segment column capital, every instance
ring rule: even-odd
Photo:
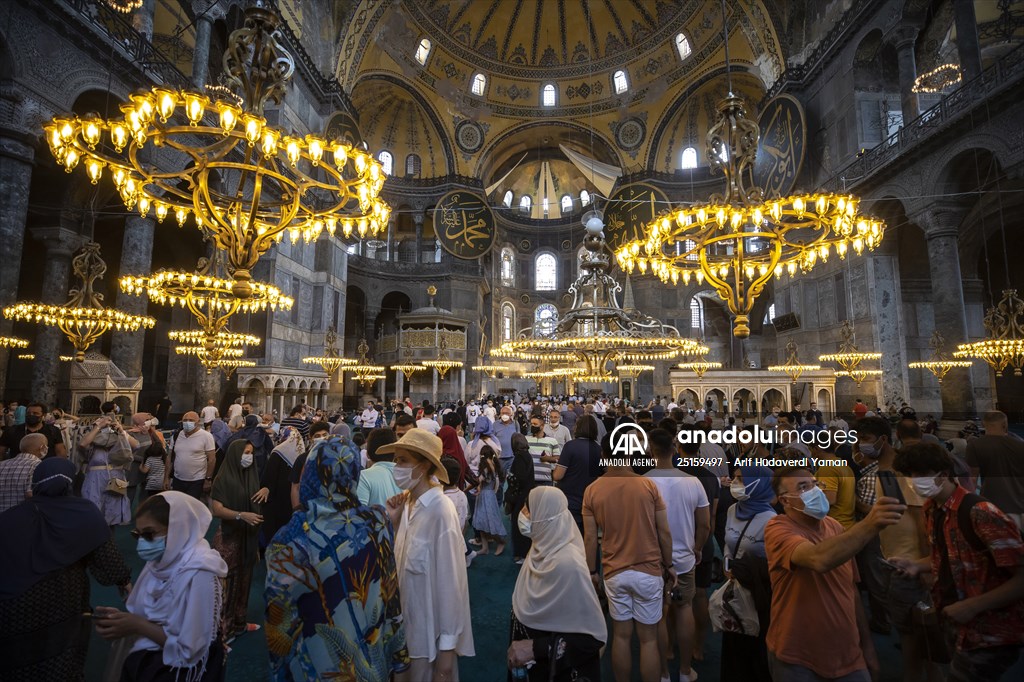
[[[207,21],[211,23],[216,20],[225,17],[226,13],[217,0],[192,0],[191,5],[196,17],[196,22]]]
[[[48,257],[60,257],[69,258],[79,249],[90,241],[87,237],[77,232],[61,227],[37,227],[31,229],[31,234],[34,239],[43,243]]]
[[[958,235],[960,226],[969,210],[967,206],[959,202],[936,202],[908,216],[911,220],[919,225],[928,240],[935,238],[953,236]]]

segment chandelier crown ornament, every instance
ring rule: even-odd
[[[854,342],[854,328],[849,320],[845,320],[840,330],[841,340],[838,353],[824,354],[819,356],[819,362],[833,362],[838,364],[840,368],[834,375],[839,376],[849,376],[855,379],[858,387],[866,376],[875,376],[874,370],[870,371],[860,368],[862,361],[874,361],[882,359],[882,352],[860,352]],[[878,375],[882,374],[879,370]]]
[[[790,377],[793,384],[796,384],[799,378],[804,372],[811,371],[815,371],[821,369],[820,365],[803,364],[799,359],[797,346],[793,341],[789,341],[786,345],[787,359],[785,363],[781,365],[774,365],[767,367],[768,371],[785,373]]]
[[[958,345],[957,350],[952,356],[957,359],[975,358],[983,360],[991,366],[997,377],[1002,377],[1006,368],[1012,368],[1014,376],[1021,377],[1024,366],[1024,301],[1018,295],[1016,289],[1007,289],[1002,291],[1002,299],[987,311],[984,318],[984,325],[989,335],[983,340]]]
[[[956,368],[970,368],[974,363],[970,360],[961,360],[953,359],[945,350],[944,339],[939,331],[935,329],[930,340],[929,345],[932,350],[931,360],[909,363],[908,367],[912,369],[927,369],[934,375],[940,384],[951,369]]]
[[[370,377],[381,378],[386,370],[385,366],[373,364],[368,356],[370,349],[366,339],[362,338],[359,343],[356,350],[359,355],[359,360],[354,364],[345,368],[348,371],[352,372],[356,381],[362,384],[371,384],[378,379]]]
[[[320,365],[329,377],[334,375],[341,368],[347,366],[354,365],[358,362],[353,359],[341,357],[337,348],[338,335],[334,326],[330,324],[325,334],[324,355],[307,357],[302,358],[302,362],[306,364],[316,365]]]
[[[180,227],[190,218],[225,251],[235,294],[241,299],[251,294],[250,271],[262,254],[287,234],[291,241],[315,241],[325,231],[332,236],[340,229],[347,239],[356,231],[360,238],[378,235],[388,224],[391,209],[379,196],[385,177],[380,164],[366,151],[315,135],[290,134],[268,123],[262,114],[266,101],[280,102],[295,65],[280,43],[278,15],[256,5],[246,10],[245,25],[231,34],[224,61],[228,82],[239,94],[211,99],[205,92],[177,91],[161,86],[134,93],[122,107],[123,118],[104,120],[95,115],[54,117],[43,129],[53,157],[69,173],[82,164],[94,185],[108,172],[125,206],[145,217],[152,212],[160,223],[172,214]]]
[[[58,327],[74,345],[76,362],[84,362],[86,350],[106,332],[113,331],[131,332],[155,327],[155,320],[147,316],[133,315],[103,306],[103,294],[94,290],[95,281],[103,277],[107,267],[100,255],[100,244],[90,241],[79,250],[72,259],[72,272],[82,283],[70,289],[68,301],[62,305],[31,303],[17,303],[4,309],[4,316],[17,321],[24,320]]]
[[[449,370],[463,367],[463,362],[449,358],[447,351],[447,340],[445,336],[441,335],[438,345],[438,355],[436,359],[423,361],[423,366],[435,369],[438,373],[440,379],[444,380]]]

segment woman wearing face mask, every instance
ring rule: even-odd
[[[71,495],[75,468],[67,459],[54,457],[41,461],[32,474],[32,497],[0,514],[0,556],[4,557],[0,590],[0,642],[8,654],[0,657],[0,680],[82,680],[89,641],[89,619],[81,615],[90,611],[90,581],[87,571],[103,585],[119,585],[124,595],[130,587],[130,572],[113,541],[103,517],[91,502]]]
[[[526,503],[530,492],[536,486],[533,461],[529,448],[529,444],[523,434],[514,434],[512,438],[513,460],[510,469],[509,485],[505,495],[505,509],[512,520],[512,534],[513,556],[516,563],[522,564],[530,547],[530,539],[523,534],[519,528],[516,520]]]
[[[127,612],[110,607],[96,607],[96,631],[106,639],[137,637],[122,670],[121,682],[213,682],[224,677],[224,651],[219,630],[223,602],[222,579],[227,575],[227,566],[219,554],[211,548],[204,538],[212,519],[209,509],[198,500],[184,493],[168,491],[147,499],[137,510],[135,535],[139,555],[146,563],[126,603]]]
[[[400,585],[401,603],[411,664],[409,679],[417,681],[451,682],[458,679],[457,656],[474,656],[474,649],[463,537],[456,509],[433,478],[448,484],[448,475],[441,462],[442,444],[439,438],[421,429],[411,429],[398,442],[377,448],[378,454],[394,453],[394,479],[405,492],[388,500],[387,509],[396,531],[395,553]]]
[[[585,679],[596,681],[601,679],[600,651],[607,640],[605,620],[588,571],[583,540],[568,509],[566,496],[557,488],[540,486],[530,492],[527,504],[514,519],[523,534],[531,538],[532,545],[518,576],[512,600],[511,644],[508,650],[507,663],[510,670],[525,668],[527,679],[539,682]]]
[[[735,633],[723,632],[720,680],[738,679],[771,682],[765,640],[770,618],[771,587],[764,545],[764,527],[776,514],[772,506],[776,496],[771,487],[772,469],[760,466],[740,466],[734,473],[730,486],[730,492],[736,503],[730,507],[725,528],[725,565],[727,574],[752,592],[760,624],[759,636],[754,637]]]
[[[93,502],[103,515],[111,529],[118,525],[127,525],[131,520],[131,504],[127,496],[127,480],[124,466],[131,461],[132,449],[138,447],[138,441],[124,430],[114,417],[105,416],[97,419],[88,433],[83,437],[78,446],[83,458],[87,463],[81,493],[82,497]],[[124,494],[109,491],[111,479],[125,482]],[[120,459],[121,464],[112,464],[112,457]]]
[[[228,566],[228,575],[225,583],[223,632],[231,639],[245,632],[259,629],[258,625],[247,623],[246,616],[253,569],[258,557],[258,535],[263,519],[257,497],[259,482],[254,463],[253,445],[246,441],[234,441],[229,447],[219,472],[214,481],[211,496],[213,516],[222,521],[213,542],[213,548],[221,554]]]
[[[286,427],[283,431],[283,439],[273,450],[260,477],[260,489],[256,494],[255,501],[261,504],[264,521],[261,527],[260,538],[261,547],[266,547],[270,542],[277,531],[291,519],[293,508],[291,497],[292,477],[299,458],[305,461],[305,444],[298,428]],[[324,428],[312,432],[320,438],[326,431],[326,424]],[[315,424],[311,428],[315,429],[319,426]]]

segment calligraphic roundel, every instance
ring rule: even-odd
[[[672,208],[666,196],[660,189],[644,183],[634,183],[616,190],[612,195],[604,211],[606,241],[613,251],[629,241],[646,239],[644,227],[651,222],[662,212]]]
[[[455,190],[445,195],[437,204],[434,214],[434,225],[437,238],[444,249],[455,256],[464,259],[477,259],[487,254],[493,246],[496,232],[494,216],[486,201],[475,193],[464,190]]]
[[[780,198],[789,194],[795,185],[806,153],[806,120],[803,108],[799,101],[791,95],[783,94],[774,98],[763,108],[759,117],[760,143],[754,166],[754,180],[756,185],[762,188],[766,199]]]

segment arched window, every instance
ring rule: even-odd
[[[486,88],[486,78],[483,74],[479,73],[474,75],[471,86],[471,91],[474,96],[483,96]]]
[[[515,258],[513,250],[508,247],[502,248],[500,259],[500,274],[501,282],[503,286],[511,287],[515,286]]]
[[[572,199],[570,195],[566,194],[561,199],[561,213],[566,214],[571,213],[573,208],[573,204]]]
[[[432,47],[431,41],[427,38],[423,38],[419,43],[415,53],[415,59],[421,66],[425,65],[429,57]]]
[[[421,158],[416,154],[409,154],[406,159],[406,175],[410,177],[418,177],[421,172]]]
[[[520,200],[520,204],[519,204],[521,212],[527,215],[531,214],[530,213],[532,202],[530,195],[524,195]]]
[[[513,194],[512,190],[507,190],[503,198],[502,202],[505,207],[511,207],[513,200]]]
[[[625,93],[628,89],[628,83],[626,73],[622,70],[618,70],[613,75],[613,84],[615,93],[620,94]]]
[[[685,60],[693,52],[689,41],[683,33],[678,33],[675,38],[675,43],[678,54],[681,60]]]
[[[580,202],[581,206],[585,206],[589,205],[591,200],[590,193],[586,190],[582,190],[580,193]]]
[[[690,325],[692,329],[703,330],[704,321],[703,308],[700,301],[697,297],[691,298],[690,307],[690,315],[691,323]]]
[[[557,279],[557,261],[555,256],[550,253],[542,253],[537,256],[535,263],[535,289],[539,291],[552,291],[556,289]]]
[[[554,334],[557,322],[557,310],[553,304],[546,303],[540,305],[536,308],[534,320],[534,336],[549,337]]]
[[[542,89],[542,105],[546,107],[553,107],[556,103],[556,90],[554,84],[545,84]]]
[[[542,214],[544,218],[548,217],[549,213],[549,201],[546,195],[542,200]]]
[[[682,151],[681,162],[681,168],[685,170],[688,169],[694,169],[698,167],[697,152],[694,147],[687,147]]]
[[[391,175],[393,171],[393,157],[391,153],[387,151],[381,151],[378,156],[378,159],[381,164],[381,169],[385,175]]]
[[[501,309],[501,338],[502,342],[512,341],[515,334],[515,312],[512,304],[507,302],[502,304]]]
[[[773,303],[769,305],[764,321],[765,324],[773,323],[776,315],[775,308],[775,304]]]

